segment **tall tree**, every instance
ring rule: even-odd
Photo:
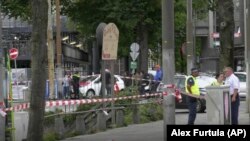
[[[90,35],[94,33],[98,24],[102,22],[108,23],[111,22],[115,23],[119,29],[120,33],[119,42],[119,56],[129,56],[129,47],[131,43],[135,42],[139,43],[140,47],[140,54],[139,59],[140,61],[139,70],[143,70],[147,71],[148,61],[148,50],[149,46],[156,46],[160,41],[160,36],[155,36],[156,34],[160,35],[161,11],[161,0],[143,0],[139,1],[129,0],[125,1],[121,0],[110,0],[98,1],[86,0],[82,0],[76,2],[65,8],[66,12],[77,25],[78,29],[85,35],[89,34]]]
[[[46,68],[48,63],[47,60],[47,36],[48,14],[48,1],[46,0],[33,0],[31,1],[32,9],[32,24],[31,47],[32,56],[31,54],[32,61],[31,63],[32,77],[30,105],[29,116],[28,131],[27,140],[30,141],[42,141],[43,139],[43,126],[44,120],[45,98],[45,87],[47,75],[47,70]]]
[[[217,9],[216,10],[218,18],[218,22],[217,23],[219,27],[220,38],[221,50],[219,60],[219,66],[220,66],[219,70],[222,71],[223,67],[228,66],[234,67],[234,58],[233,54],[234,48],[234,32],[235,28],[234,17],[234,5],[233,0],[216,0]]]

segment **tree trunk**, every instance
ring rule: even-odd
[[[45,98],[45,87],[47,75],[47,71],[46,68],[48,63],[47,62],[47,45],[46,47],[47,39],[47,34],[48,14],[47,16],[48,10],[48,4],[47,0],[33,0],[31,4],[32,4],[32,25],[31,48],[31,54],[32,52],[31,58],[32,62],[31,63],[32,76],[31,93],[30,105],[29,118],[28,132],[27,139],[29,141],[42,141],[43,139],[43,126],[44,120]]]
[[[148,31],[146,26],[141,24],[140,23],[139,30],[139,37],[140,35],[139,39],[140,51],[139,58],[138,69],[139,71],[143,70],[146,73],[148,70]]]
[[[48,0],[48,26],[47,30],[48,29],[47,33],[48,39],[47,38],[48,42],[48,67],[49,83],[49,96],[52,96],[54,98],[53,96],[55,95],[54,92],[54,77],[55,79],[54,71],[55,73],[54,64],[54,53],[53,38],[52,21],[51,16],[52,18],[51,13],[51,0]]]
[[[218,21],[217,23],[219,27],[220,39],[220,43],[221,45],[220,49],[219,66],[219,71],[222,71],[225,66],[235,67],[234,66],[234,59],[233,55],[234,45],[234,29],[235,25],[234,20],[234,5],[233,0],[218,0],[218,7],[217,11]]]

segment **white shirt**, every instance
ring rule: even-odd
[[[230,87],[230,95],[233,95],[234,93],[234,89],[238,89],[238,94],[240,91],[240,83],[238,77],[233,74],[230,75],[230,76],[226,78],[225,83],[225,85],[229,85]]]
[[[63,80],[63,86],[69,86],[70,78],[66,75]]]

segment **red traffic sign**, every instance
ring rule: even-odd
[[[10,59],[14,60],[15,59],[18,57],[18,49],[16,48],[11,48],[9,51]]]

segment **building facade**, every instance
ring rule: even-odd
[[[216,20],[216,12],[211,12],[211,10],[208,14],[207,18],[203,20],[194,20],[194,25],[195,29],[194,33],[196,37],[196,38],[200,38],[202,42],[201,49],[201,55],[196,57],[197,58],[196,60],[200,67],[201,71],[214,73],[219,71],[218,62],[219,62],[220,46],[219,37],[217,37],[217,33],[216,28],[218,24]],[[234,54],[233,58],[234,62],[233,62],[235,71],[245,71],[245,59],[244,54],[245,50],[244,31],[244,4],[242,0],[234,0],[234,10],[235,28],[234,49]]]
[[[30,43],[31,36],[31,25],[24,21],[17,19],[7,17],[3,17],[2,20],[3,47],[8,54],[9,49],[13,48],[17,48],[19,53],[18,57],[16,59],[16,63],[11,59],[11,68],[31,68],[31,41]],[[79,37],[77,32],[73,30],[69,30],[66,26],[67,22],[67,18],[62,16],[61,17],[61,35],[62,39],[61,43],[62,51],[62,67],[64,72],[69,71],[79,71],[84,73],[82,74],[86,74],[88,68],[89,62],[88,64],[89,57],[87,51],[87,47],[84,45]],[[55,28],[56,30],[55,24],[53,24],[53,35],[54,40],[53,45],[54,63],[56,69],[57,55],[57,50],[55,41],[56,37],[55,38],[56,33]]]

